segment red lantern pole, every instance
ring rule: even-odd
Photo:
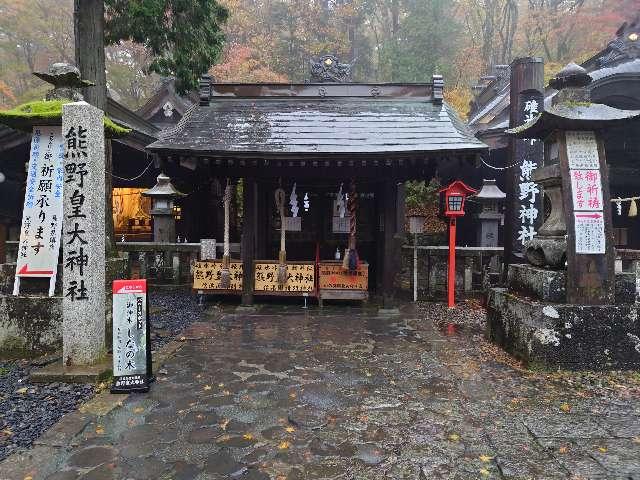
[[[456,249],[456,217],[450,217],[449,234],[449,254],[448,277],[448,308],[455,308],[455,295]]]

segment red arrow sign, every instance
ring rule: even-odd
[[[602,218],[602,215],[599,213],[594,213],[592,214],[576,214],[576,217],[579,218],[587,218],[598,219]]]
[[[50,275],[52,276],[54,272],[53,271],[39,270],[28,270],[28,265],[24,265],[17,273],[19,275]]]

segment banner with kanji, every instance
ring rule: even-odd
[[[63,167],[64,145],[60,126],[40,126],[33,129],[22,222],[16,271],[16,277],[54,277],[57,271],[62,223],[63,197]]]

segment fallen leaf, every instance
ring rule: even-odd
[[[480,461],[484,463],[488,463],[492,461],[494,457],[486,455],[480,455],[479,457]]]
[[[278,446],[279,449],[281,450],[285,450],[290,448],[290,443],[287,441],[282,441]]]
[[[22,387],[24,388],[21,388],[17,390],[16,389],[16,393],[22,394],[26,394],[28,390],[28,388],[26,387]]]
[[[602,453],[606,453],[607,452],[607,448],[605,447],[598,447],[598,451]]]
[[[567,446],[564,445],[559,448],[559,453],[564,454],[566,454],[568,451],[569,450]]]
[[[220,383],[219,382],[218,387],[222,388],[226,385],[224,383]]]
[[[639,436],[632,438],[633,443],[640,444],[640,436]]]
[[[567,403],[562,403],[560,406],[560,410],[565,413],[569,413],[570,412],[572,407]]]
[[[137,414],[141,413],[145,410],[144,409],[143,407],[138,407],[134,408],[133,412]]]
[[[205,385],[203,389],[203,390],[208,391],[212,389],[211,385]]]
[[[101,425],[97,425],[95,430],[96,434],[97,434],[101,435],[105,433],[104,427]]]
[[[251,433],[247,433],[243,435],[243,438],[246,440],[253,440],[254,438],[254,437]]]
[[[229,419],[224,419],[221,423],[220,421],[220,426],[223,431],[226,431],[226,429],[230,421]]]
[[[460,436],[458,434],[454,433],[453,433],[448,436],[448,439],[453,442],[457,442],[460,440]]]
[[[33,477],[31,476],[27,476],[22,480],[33,480]]]
[[[287,427],[285,429],[286,432],[291,433],[295,432],[295,428],[291,426]]]
[[[9,428],[7,428],[1,431],[0,432],[1,433],[4,435],[8,436],[12,436],[13,435],[13,431]]]
[[[186,337],[182,336],[178,339],[183,342],[186,341]]]
[[[484,476],[489,476],[490,474],[489,470],[488,470],[484,468],[480,470],[480,474]]]
[[[135,424],[136,423],[134,418],[129,418],[127,422],[128,425],[130,426],[134,426]]]

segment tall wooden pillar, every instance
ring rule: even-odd
[[[382,290],[383,308],[388,309],[397,307],[396,300],[395,281],[399,270],[400,260],[400,241],[397,236],[398,226],[397,202],[398,198],[398,190],[397,181],[393,179],[384,181],[382,201],[382,206],[384,230],[384,249]]]
[[[253,301],[254,284],[253,265],[255,257],[255,235],[257,219],[257,207],[256,184],[255,180],[251,178],[244,178],[243,201],[243,206],[244,210],[241,243],[241,255],[243,266],[243,283],[242,306],[253,306]]]

